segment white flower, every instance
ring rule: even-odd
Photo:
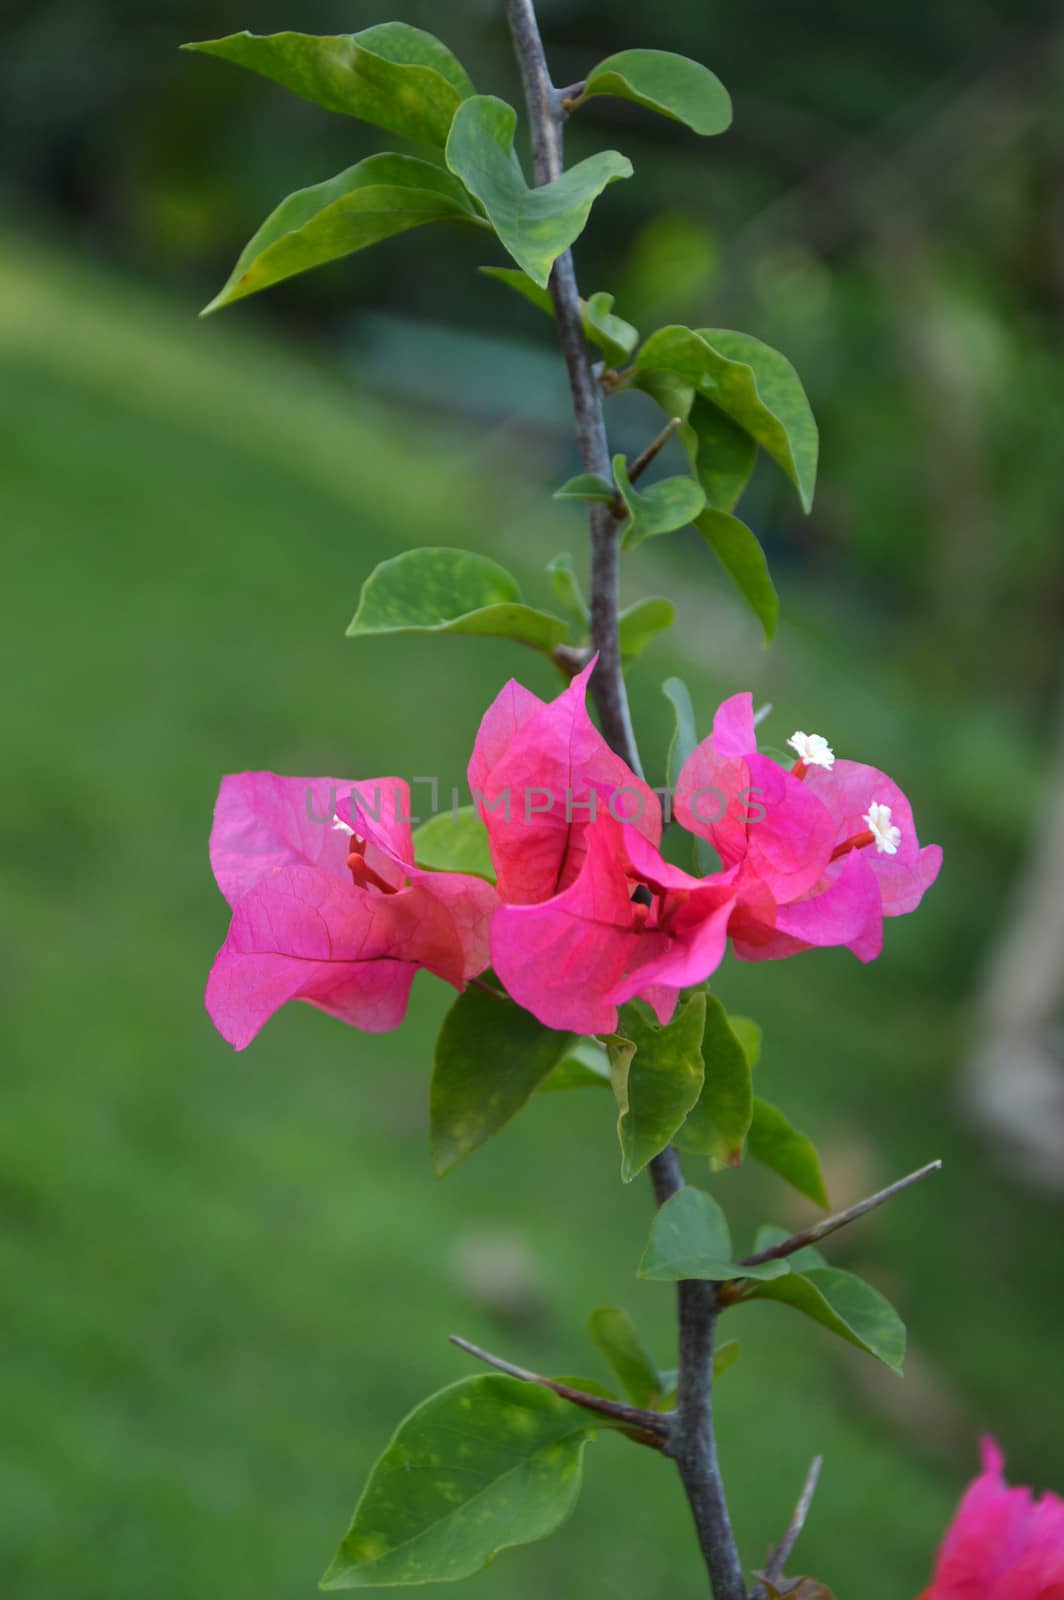
[[[891,806],[874,801],[863,818],[874,836],[877,853],[896,854],[901,838],[901,830],[896,826],[891,824]]]
[[[786,742],[796,751],[800,760],[808,766],[818,766],[829,769],[834,765],[835,755],[824,736],[796,731]]]
[[[354,837],[354,829],[342,820],[334,813],[332,825],[334,831],[341,831],[350,837]]]

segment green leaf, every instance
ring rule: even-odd
[[[706,995],[705,1025],[702,1046],[704,1081],[700,1097],[676,1137],[677,1147],[685,1152],[707,1156],[718,1165],[736,1166],[741,1162],[743,1145],[750,1127],[753,1110],[753,1094],[749,1061],[742,1043],[730,1025],[726,1011],[714,995]]]
[[[658,1406],[664,1387],[663,1381],[652,1359],[642,1347],[630,1318],[622,1308],[607,1307],[594,1310],[589,1319],[589,1330],[593,1341],[617,1377],[625,1393],[634,1405],[647,1409]]]
[[[420,866],[442,871],[476,875],[494,882],[495,876],[485,824],[474,806],[468,806],[434,815],[413,831],[415,859]]]
[[[638,329],[613,313],[614,295],[601,291],[596,291],[581,305],[585,335],[601,349],[608,363],[614,367],[623,365],[635,349],[639,339]]]
[[[789,1272],[784,1262],[770,1262],[755,1268],[741,1266],[733,1258],[730,1232],[721,1208],[709,1194],[692,1186],[686,1186],[670,1197],[655,1215],[648,1244],[638,1270],[639,1277],[659,1281],[677,1281],[685,1279],[704,1279],[720,1281],[736,1278],[774,1278]]]
[[[756,462],[757,444],[750,434],[716,405],[699,394],[695,394],[691,403],[683,436],[697,476],[705,492],[707,505],[716,510],[731,512],[748,483]]]
[[[751,335],[731,330],[699,329],[699,335],[723,365],[715,364],[713,373],[718,389],[708,397],[752,435],[797,487],[803,508],[808,512],[812,506],[818,462],[818,428],[799,376],[787,358]]]
[[[807,1245],[788,1254],[785,1259],[791,1270],[797,1273],[803,1272],[810,1268],[828,1267],[829,1263],[820,1251],[813,1246]],[[764,1224],[758,1230],[755,1238],[754,1253],[758,1254],[788,1242],[792,1236],[787,1230],[774,1224]]]
[[[694,330],[676,324],[655,331],[637,353],[630,381],[653,396],[668,413],[690,420],[696,396],[710,401],[772,456],[796,486],[804,509],[811,508],[816,473],[818,440],[816,424],[798,376],[786,358],[752,336],[728,330]],[[708,420],[699,412],[699,422],[708,427]],[[728,471],[738,471],[733,461]]]
[[[700,485],[690,476],[678,476],[660,480],[641,493],[629,481],[626,459],[622,454],[613,458],[613,472],[618,491],[630,515],[622,534],[624,548],[633,549],[647,537],[669,533],[683,527],[693,520],[704,507],[705,497]]]
[[[590,618],[590,613],[574,571],[571,556],[566,552],[554,557],[546,566],[558,602],[580,632],[586,632]]]
[[[788,1182],[800,1193],[825,1209],[830,1205],[815,1144],[807,1136],[792,1126],[782,1111],[761,1097],[755,1097],[747,1142],[749,1154]]]
[[[468,1377],[434,1395],[407,1416],[374,1467],[346,1535],[320,1586],[325,1589],[362,1588],[456,1581],[478,1572],[505,1548],[543,1538],[563,1523],[580,1493],[583,1446],[604,1420],[577,1408],[542,1387],[500,1375]]]
[[[508,637],[548,653],[566,637],[567,627],[563,620],[523,604],[516,580],[506,570],[486,557],[453,548],[412,549],[377,566],[363,584],[358,610],[346,633],[349,637],[396,632],[435,632]]]
[[[472,1151],[498,1132],[522,1107],[573,1047],[573,1035],[549,1030],[513,1002],[471,985],[458,997],[444,1019],[436,1045],[433,1075],[430,1090],[430,1139],[434,1171],[442,1177]]]
[[[709,545],[761,624],[766,643],[772,641],[778,620],[779,598],[770,575],[762,546],[756,536],[742,521],[722,511],[707,508],[695,521],[695,526]]]
[[[580,1041],[540,1085],[540,1092],[554,1092],[583,1087],[611,1088],[611,1075],[607,1054],[601,1047],[586,1038]]]
[[[751,1070],[756,1068],[760,1060],[762,1045],[762,1029],[756,1021],[748,1017],[730,1014],[728,1019],[731,1028],[743,1045]]]
[[[662,1026],[646,1021],[635,1006],[625,1006],[621,1013],[621,1034],[606,1039],[613,1084],[619,1108],[618,1131],[622,1154],[621,1169],[622,1182],[630,1182],[672,1139],[703,1087],[701,1047],[705,1014],[705,995],[696,991],[682,1001],[669,1025]]]
[[[905,1349],[905,1327],[893,1307],[878,1291],[854,1274],[826,1265],[806,1265],[803,1259],[801,1271],[791,1271],[770,1281],[758,1281],[743,1299],[765,1299],[778,1301],[800,1311],[850,1343],[876,1357],[895,1372],[901,1373]]]
[[[241,253],[224,287],[202,311],[204,316],[292,276],[350,255],[388,238],[428,222],[463,221],[486,227],[461,184],[441,168],[412,157],[388,153],[372,156],[327,181],[289,195],[264,222]]]
[[[623,610],[618,617],[620,647],[622,656],[629,659],[637,657],[654,636],[672,626],[676,617],[675,607],[667,599],[660,597],[648,597]]]
[[[595,474],[580,474],[566,481],[554,494],[554,498],[562,500],[568,499],[591,500],[612,503],[616,497],[614,486]]]
[[[677,677],[671,677],[662,684],[663,693],[673,706],[675,717],[675,726],[667,757],[667,784],[670,789],[675,789],[681,769],[699,742],[697,734],[694,710],[689,691],[685,683]]]
[[[581,99],[609,95],[626,99],[684,124],[696,133],[705,136],[720,134],[728,128],[732,119],[732,107],[728,92],[715,74],[702,65],[682,55],[655,50],[631,49],[610,56],[595,67],[588,78]]]
[[[638,330],[622,319],[612,314],[613,296],[600,291],[594,294],[586,301],[579,301],[585,337],[600,348],[607,361],[615,367],[624,363],[638,342]],[[484,274],[508,286],[546,314],[554,318],[554,306],[548,289],[539,286],[524,272],[518,269],[485,266],[478,269]]]
[[[527,184],[513,148],[516,114],[512,107],[493,96],[476,96],[464,102],[457,111],[446,146],[446,163],[483,205],[505,249],[536,284],[545,289],[554,262],[582,232],[595,199],[609,183],[632,175],[631,163],[615,151],[601,152],[575,165],[551,183],[531,189]]]
[[[261,36],[245,32],[222,38],[186,44],[185,49],[232,61],[276,82],[328,110],[343,113],[402,136],[441,147],[445,145],[454,115],[462,101],[474,94],[473,84],[453,54],[434,36],[403,23],[384,23],[353,34],[322,37],[290,32]]]

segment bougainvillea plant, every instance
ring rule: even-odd
[[[478,229],[508,262],[483,269],[554,318],[568,375],[582,472],[556,492],[587,507],[591,569],[587,604],[566,557],[548,567],[563,617],[525,604],[513,576],[489,559],[458,549],[411,549],[366,575],[351,634],[427,631],[501,636],[541,652],[560,670],[562,689],[547,703],[514,679],[490,696],[468,764],[470,804],[412,827],[409,786],[397,777],[304,778],[250,772],[223,779],[211,840],[211,863],[233,918],[208,980],[207,1007],[222,1036],[242,1050],[281,1006],[298,998],[367,1033],[400,1027],[420,968],[458,992],[439,1034],[429,1099],[433,1164],[441,1176],[504,1126],[540,1089],[614,1094],[624,1183],[647,1171],[658,1206],[637,1273],[677,1287],[677,1371],[659,1371],[622,1309],[595,1310],[590,1333],[616,1375],[617,1391],[548,1378],[457,1340],[495,1370],[453,1382],[406,1417],[374,1468],[322,1586],[335,1589],[451,1581],[476,1573],[504,1548],[544,1537],[561,1523],[578,1495],[584,1445],[608,1428],[674,1462],[691,1508],[714,1600],[828,1593],[815,1579],[784,1575],[815,1486],[817,1463],[763,1570],[747,1574],[732,1532],[714,1437],[712,1386],[736,1351],[716,1335],[752,1299],[791,1308],[895,1370],[903,1362],[904,1327],[880,1292],[820,1254],[819,1242],[935,1169],[937,1162],[796,1235],[766,1224],[745,1253],[734,1247],[722,1204],[729,1169],[751,1156],[828,1211],[816,1148],[752,1083],[761,1034],[751,1020],[728,1015],[708,983],[726,954],[763,963],[844,945],[863,963],[880,955],[885,919],[914,911],[939,872],[941,851],[920,845],[909,801],[892,777],[834,750],[823,734],[794,731],[787,757],[760,752],[752,696],[737,691],[718,708],[703,739],[688,689],[675,678],[663,686],[676,721],[664,787],[646,782],[628,708],[624,669],[674,617],[661,598],[618,610],[619,562],[645,539],[694,525],[770,639],[779,604],[757,536],[734,512],[761,449],[784,471],[808,511],[817,467],[817,429],[799,379],[787,359],[745,332],[666,326],[641,337],[603,292],[579,295],[570,251],[604,189],[633,170],[615,150],[562,167],[562,127],[600,95],[618,96],[708,137],[729,126],[730,98],[709,69],[677,55],[636,49],[609,56],[569,88],[552,85],[531,0],[507,0],[534,153],[531,183],[514,149],[517,111],[476,88],[444,43],[399,21],[338,37],[240,34],[187,47],[246,67],[332,111],[356,117],[413,143],[423,154],[381,153],[284,200],[250,240],[208,312],[414,227],[447,220]],[[1064,1543],[1060,1503],[1005,1489],[992,1448],[947,1541],[929,1595],[1061,1599]],[[663,429],[633,461],[609,450],[605,416],[609,396],[634,387],[662,407]],[[690,471],[665,478],[649,470],[674,434],[686,449]],[[699,1181],[685,1185],[680,1154]]]

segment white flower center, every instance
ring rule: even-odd
[[[342,820],[334,813],[332,824],[333,830],[342,832],[350,837],[354,837],[355,830]]]
[[[901,830],[891,823],[891,806],[874,801],[863,818],[874,836],[877,853],[896,854],[901,838]]]
[[[800,760],[808,766],[817,766],[829,769],[835,764],[835,754],[825,738],[818,734],[808,734],[797,730],[786,742],[795,750]]]

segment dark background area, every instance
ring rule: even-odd
[[[595,1095],[547,1097],[441,1185],[430,1174],[424,1135],[431,1042],[448,994],[422,977],[409,1027],[380,1041],[293,1006],[240,1058],[212,1034],[199,995],[226,918],[206,865],[206,838],[218,776],[229,770],[435,773],[457,783],[482,709],[512,672],[545,695],[556,687],[536,660],[482,640],[345,641],[363,575],[410,544],[452,543],[496,554],[545,603],[544,562],[564,547],[582,561],[581,519],[548,497],[573,464],[566,393],[548,322],[475,271],[493,258],[460,230],[426,229],[197,323],[244,241],[282,196],[388,145],[388,138],[176,45],[242,28],[344,31],[399,15],[444,37],[482,88],[517,99],[516,75],[496,0],[429,5],[70,4],[8,5],[0,25],[0,437],[6,672],[0,957],[9,1102],[0,1126],[0,1408],[0,1583],[10,1600],[309,1596],[391,1427],[423,1395],[467,1370],[445,1340],[455,1330],[546,1370],[598,1372],[581,1324],[593,1304],[626,1304],[668,1365],[671,1297],[633,1278],[650,1211],[647,1193],[619,1187],[611,1107]],[[832,1248],[895,1299],[912,1330],[908,1377],[901,1383],[776,1306],[734,1312],[743,1357],[719,1389],[722,1446],[743,1552],[754,1565],[782,1527],[813,1452],[828,1459],[801,1561],[848,1600],[916,1595],[983,1427],[998,1434],[1017,1479],[1064,1488],[1059,1362],[1061,1309],[1060,860],[1061,393],[1064,292],[1064,34],[1053,6],[784,3],[542,4],[541,19],[558,82],[630,44],[678,49],[711,64],[735,96],[734,129],[710,142],[618,102],[594,101],[570,125],[571,156],[616,145],[637,170],[600,200],[576,256],[584,290],[607,289],[644,333],[663,321],[742,327],[784,350],[803,375],[822,429],[822,471],[815,513],[802,518],[783,479],[762,462],[742,509],[767,546],[784,618],[772,652],[690,534],[646,545],[630,560],[625,594],[675,593],[680,620],[631,672],[642,741],[659,771],[669,731],[659,683],[681,671],[706,728],[718,699],[745,686],[776,707],[766,738],[809,727],[898,777],[947,865],[919,915],[890,925],[884,957],[868,970],[839,952],[720,972],[720,994],[765,1025],[764,1085],[821,1143],[838,1205],[938,1154],[945,1173]],[[674,1595],[700,1581],[686,1510],[662,1465],[607,1439],[590,1451],[582,1505],[562,1533],[458,1587],[472,1596]],[[743,1170],[718,1182],[738,1230],[806,1213],[767,1175]],[[620,448],[638,449],[656,424],[637,396],[620,398],[610,421]]]

